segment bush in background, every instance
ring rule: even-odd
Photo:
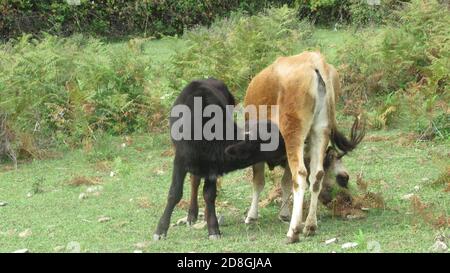
[[[370,25],[378,25],[384,23],[385,19],[391,16],[392,12],[400,7],[403,2],[407,2],[408,0],[403,1],[397,0],[380,0],[378,5],[374,5],[368,4],[377,1],[365,0],[296,0],[295,5],[299,10],[300,18],[307,18],[315,24],[325,25],[340,24],[352,24],[357,27],[362,27]]]
[[[166,128],[168,111],[175,98],[186,84],[193,79],[213,76],[225,81],[240,99],[242,97],[250,78],[271,62],[278,56],[291,54],[301,41],[307,40],[311,34],[310,25],[297,21],[295,10],[285,7],[278,9],[270,9],[260,15],[248,16],[237,13],[227,19],[217,21],[210,29],[203,27],[188,32],[182,37],[184,46],[172,59],[164,63],[155,62],[144,50],[145,43],[150,39],[132,39],[125,43],[105,43],[99,39],[78,35],[68,38],[46,35],[40,40],[27,35],[0,46],[0,77],[0,112],[7,113],[12,129],[19,135],[23,135],[27,143],[35,143],[39,146],[56,142],[74,146],[87,145],[100,134],[118,135],[136,132]]]
[[[403,108],[408,111],[409,119],[411,114],[427,118],[427,122],[416,127],[429,127],[431,123],[438,130],[434,118],[445,114],[448,118],[448,104],[442,102],[449,101],[450,59],[450,17],[447,7],[434,0],[414,0],[404,6],[406,7],[394,14],[399,21],[390,21],[387,27],[382,31],[357,35],[353,41],[349,42],[341,53],[341,73],[344,83],[344,91],[348,97],[363,97],[366,101],[369,97],[378,96],[385,96],[392,92],[396,92],[397,100],[407,101]],[[385,114],[386,108],[382,107],[378,116]]]
[[[173,57],[173,71],[174,79],[171,86],[172,90],[179,90],[189,81],[196,78],[215,77],[225,81],[229,87],[239,100],[243,98],[247,86],[252,77],[277,58],[281,56],[291,55],[298,52],[300,44],[306,44],[312,33],[312,29],[309,24],[298,20],[296,16],[296,10],[285,7],[269,9],[260,15],[247,17],[238,14],[217,22],[210,28],[201,28],[188,33],[182,38],[186,40],[186,50],[181,51]]]
[[[205,1],[187,0],[98,0],[94,1],[84,0],[62,0],[52,1],[46,0],[42,1],[26,0],[2,0],[0,4],[0,39],[7,39],[19,36],[23,33],[38,34],[42,31],[57,35],[70,35],[76,33],[86,33],[111,37],[121,37],[135,35],[143,36],[156,35],[169,35],[182,34],[185,28],[189,28],[198,25],[208,25],[213,22],[215,18],[223,16],[234,10],[240,9],[250,13],[254,13],[271,4],[279,5],[289,1],[259,0],[209,0]],[[79,5],[69,4],[78,2]]]
[[[14,124],[14,129],[20,132],[34,135],[38,140],[48,140],[48,136],[58,140],[79,142],[84,138],[93,136],[94,132],[99,130],[112,134],[121,134],[133,132],[141,128],[145,128],[154,113],[158,113],[161,107],[158,99],[154,98],[148,84],[148,75],[153,66],[150,57],[142,53],[141,45],[144,40],[134,39],[120,46],[109,47],[97,39],[76,36],[69,38],[61,38],[47,35],[43,40],[36,40],[26,36],[0,47],[0,51],[3,56],[0,60],[0,107],[4,112],[9,113],[10,123]]]

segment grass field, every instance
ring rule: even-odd
[[[82,252],[130,252],[139,248],[146,252],[329,252],[341,252],[341,243],[358,241],[359,247],[348,251],[368,251],[367,242],[378,241],[383,252],[407,252],[428,251],[438,233],[446,230],[435,229],[420,216],[412,211],[410,201],[402,200],[402,196],[413,192],[437,214],[450,215],[450,197],[444,185],[431,185],[449,164],[448,155],[449,143],[416,143],[399,131],[370,133],[357,151],[344,160],[351,174],[351,183],[354,188],[356,174],[362,171],[365,181],[369,182],[369,190],[382,193],[386,203],[386,210],[370,210],[367,219],[349,221],[332,218],[323,206],[319,214],[319,234],[313,237],[302,238],[300,243],[288,246],[283,242],[288,226],[277,219],[278,205],[272,204],[262,209],[258,224],[248,227],[242,221],[250,202],[251,188],[249,170],[238,171],[223,178],[218,198],[218,213],[224,216],[225,224],[221,229],[224,236],[220,241],[207,241],[207,231],[178,226],[170,228],[167,240],[156,242],[151,241],[152,234],[165,204],[165,200],[170,181],[171,163],[170,143],[166,134],[150,136],[133,136],[126,147],[122,147],[123,138],[109,138],[107,149],[101,145],[90,152],[80,150],[63,152],[56,158],[21,164],[18,170],[9,170],[8,165],[2,165],[0,173],[0,202],[8,202],[6,206],[0,208],[0,251],[8,252],[23,248],[36,252],[69,251],[64,248],[71,242],[79,242]],[[76,177],[93,178],[102,188],[96,193],[88,193],[86,199],[79,200],[80,194],[89,191],[87,185],[75,186],[69,184]],[[186,206],[178,206],[173,214],[172,222],[187,215]],[[269,175],[264,196],[273,185],[272,176],[278,182],[280,177]],[[338,237],[338,244],[325,245],[323,241]],[[186,183],[184,200],[188,201],[188,183]],[[97,220],[107,216],[110,220],[102,223]]]
[[[406,132],[400,130],[370,131],[358,149],[344,159],[351,176],[350,184],[355,188],[356,175],[362,172],[364,181],[368,182],[370,191],[383,194],[386,204],[386,209],[371,209],[366,219],[358,220],[343,220],[331,217],[328,209],[321,207],[319,214],[319,233],[313,237],[301,237],[299,244],[285,245],[285,236],[288,226],[277,219],[278,205],[273,203],[260,209],[260,219],[256,225],[247,226],[243,223],[244,215],[250,204],[251,196],[251,173],[249,169],[226,175],[222,180],[217,203],[218,213],[224,216],[225,223],[221,228],[223,239],[209,242],[206,229],[199,230],[182,226],[170,227],[167,240],[156,242],[151,240],[155,227],[164,207],[170,181],[173,157],[168,133],[125,137],[102,137],[94,147],[76,150],[56,149],[51,158],[20,163],[18,170],[12,170],[8,163],[0,164],[0,202],[8,203],[0,208],[0,252],[9,252],[25,248],[33,252],[67,252],[79,244],[81,252],[131,252],[137,249],[148,252],[369,252],[373,243],[379,244],[381,252],[427,252],[434,243],[436,234],[449,233],[448,228],[437,228],[429,222],[439,216],[448,218],[450,213],[450,195],[444,183],[434,183],[439,176],[448,172],[450,145],[449,141],[431,142],[418,142]],[[334,64],[338,49],[351,34],[349,30],[336,31],[318,30],[313,34],[319,48]],[[146,42],[145,52],[161,63],[167,60],[176,49],[182,46],[182,41],[173,39]],[[172,222],[186,216],[189,187],[186,181],[183,203],[175,209]],[[427,208],[419,211],[413,209],[409,200],[404,200],[404,196],[412,193],[416,194]],[[280,180],[279,171],[275,175],[267,172],[263,200],[272,186]],[[347,250],[341,249],[341,245],[347,242],[358,242],[358,247]],[[325,240],[338,237],[338,243],[326,245]],[[70,182],[81,182],[96,184],[75,186]],[[343,121],[340,126],[348,130],[351,124]]]

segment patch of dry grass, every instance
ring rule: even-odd
[[[92,185],[96,185],[101,184],[102,180],[100,177],[91,177],[81,176],[77,176],[71,179],[67,182],[69,185],[77,187],[83,185],[87,185],[91,186]]]

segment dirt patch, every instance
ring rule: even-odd
[[[371,136],[367,136],[364,138],[364,142],[378,142],[387,141],[391,140],[391,137],[389,136],[385,136],[369,135]]]
[[[14,170],[15,170],[15,166],[13,165],[3,165],[0,170],[2,171],[0,172],[8,172]]]
[[[281,199],[282,194],[282,190],[280,186],[278,185],[274,187],[273,187],[266,198],[259,202],[259,206],[262,207],[266,207],[273,202],[279,204],[283,203],[282,202],[282,197]]]
[[[341,190],[327,207],[329,208],[331,212],[333,217],[338,217],[346,219],[357,219],[366,218],[368,209],[377,208],[385,208],[385,203],[383,197],[378,193],[368,192],[358,195],[352,195],[349,191],[345,190]]]
[[[323,187],[319,197],[319,199],[324,206],[330,211],[332,216],[345,219],[359,219],[367,217],[367,211],[371,209],[385,209],[385,202],[383,196],[379,193],[370,192],[368,189],[370,183],[363,180],[362,173],[357,175],[357,184],[360,194],[353,194],[348,190],[339,187],[336,194],[336,187]],[[259,204],[261,207],[265,207],[274,202],[275,203],[282,204],[282,194],[281,187],[278,185],[273,187],[266,198],[262,200]],[[309,207],[309,200],[305,200],[303,205],[304,215],[307,215]],[[289,205],[292,210],[292,199]]]
[[[98,161],[100,162],[96,162],[94,166],[95,170],[101,172],[110,172],[112,168],[111,166],[111,162],[107,161]]]
[[[177,205],[177,207],[185,210],[189,208],[190,204],[190,201],[188,200],[182,199]]]
[[[410,204],[413,215],[418,216],[413,218],[415,219],[420,218],[426,223],[437,229],[446,228],[450,228],[450,217],[448,217],[444,214],[439,214],[433,210],[432,206],[421,201],[421,199],[417,196],[413,196],[410,200]]]
[[[102,180],[100,177],[92,177],[78,176],[71,179],[67,182],[69,185],[77,187],[77,186],[86,185],[96,185],[101,184]]]
[[[432,182],[432,185],[435,186],[445,186],[444,192],[450,192],[450,166],[448,166],[439,176],[437,179]]]
[[[144,209],[153,207],[153,205],[150,201],[149,198],[145,197],[139,197],[137,200],[137,206],[140,208],[144,208]]]
[[[450,192],[450,181],[447,185],[446,189],[444,189],[444,192]]]
[[[173,157],[175,153],[176,152],[172,149],[168,149],[168,150],[163,151],[160,155],[164,157]]]

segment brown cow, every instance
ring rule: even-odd
[[[303,229],[304,235],[313,235],[317,229],[317,219],[316,215],[317,203],[322,186],[324,175],[323,161],[330,140],[340,149],[344,151],[352,150],[356,144],[349,141],[337,130],[335,115],[335,105],[336,95],[340,92],[339,77],[335,68],[327,63],[322,55],[318,52],[304,52],[298,55],[287,57],[280,57],[272,64],[255,76],[248,87],[245,99],[245,105],[278,105],[279,111],[277,115],[270,114],[270,107],[266,116],[259,112],[258,119],[269,119],[278,124],[285,143],[288,162],[282,182],[283,201],[287,201],[290,191],[291,180],[293,191],[293,207],[290,225],[287,235],[289,243],[298,241],[301,229],[303,202],[305,191],[308,186],[307,177],[309,172],[311,199],[308,215]],[[264,164],[260,163],[253,166],[253,172],[254,194],[252,204],[246,222],[257,217],[257,210],[259,194],[264,184]],[[304,160],[304,155],[310,159],[310,169],[308,173]],[[288,213],[283,205],[282,215]],[[305,142],[309,144],[306,151]]]

